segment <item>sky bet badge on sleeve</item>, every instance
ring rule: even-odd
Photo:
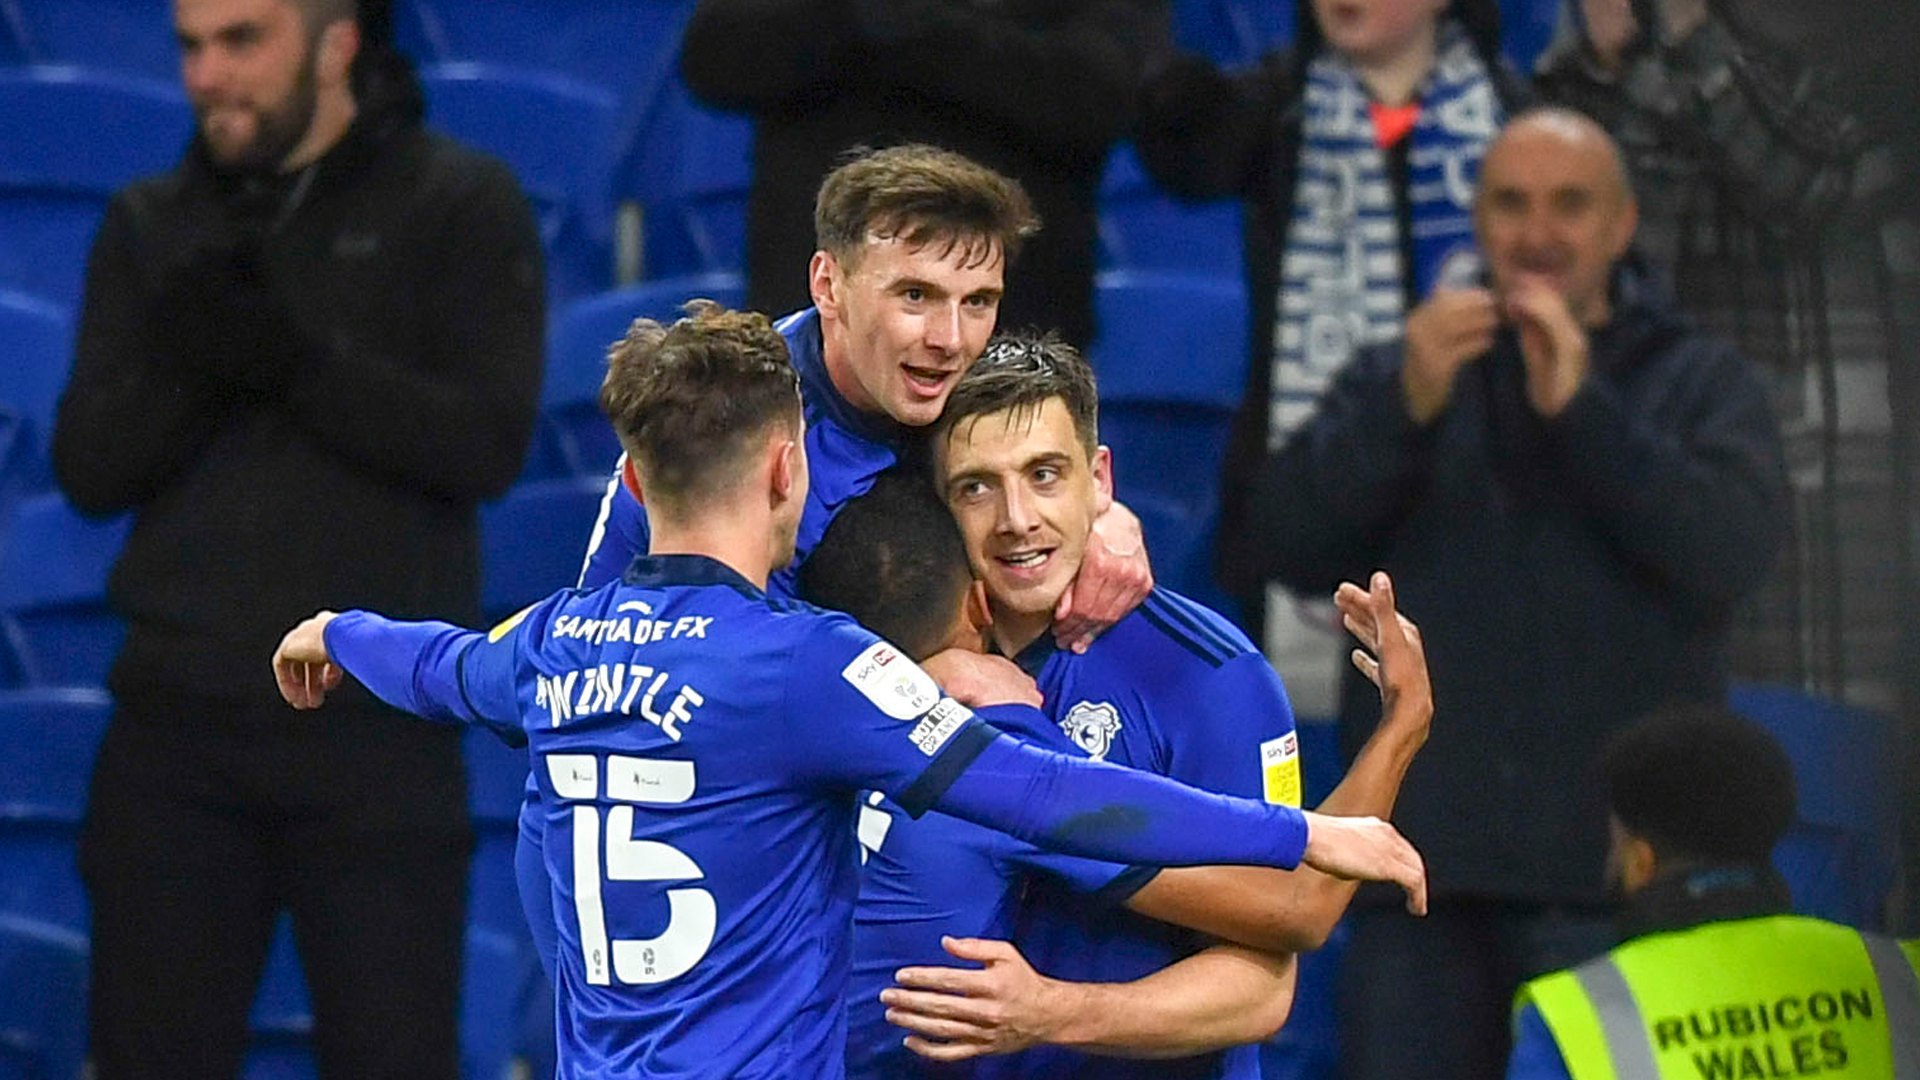
[[[926,714],[941,698],[941,692],[935,681],[913,662],[885,641],[876,641],[857,656],[843,671],[843,677],[888,716],[901,721],[915,720]]]
[[[1283,735],[1259,744],[1262,773],[1264,800],[1270,804],[1300,808],[1303,800],[1302,776],[1297,732],[1289,731]]]

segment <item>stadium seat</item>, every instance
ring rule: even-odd
[[[677,77],[665,82],[635,141],[622,150],[620,190],[636,193],[642,206],[644,227],[643,274],[649,280],[716,272],[742,272],[745,263],[746,205],[751,175],[752,122],[745,116],[720,112],[698,105]]]
[[[1242,209],[1237,201],[1223,200],[1199,204],[1180,202],[1154,185],[1144,171],[1131,144],[1122,144],[1110,154],[1100,191],[1098,230],[1102,265],[1109,268],[1166,270],[1233,277],[1242,273]]]
[[[88,965],[88,944],[82,931],[0,911],[0,1080],[79,1080],[86,1048]]]
[[[138,177],[163,170],[176,161],[191,130],[191,114],[176,84],[112,72],[61,66],[0,69],[0,288],[20,289],[70,307],[78,303],[82,290],[86,255],[101,215],[111,194]]]
[[[611,173],[618,102],[611,92],[555,73],[459,61],[429,65],[420,70],[432,124],[452,136],[507,161],[535,206],[546,253],[549,297],[564,298],[603,289],[611,282]]]
[[[51,477],[47,454],[55,405],[67,376],[73,329],[67,310],[54,303],[27,294],[0,290],[0,412],[7,414],[0,438],[0,492],[12,493],[42,489],[50,484]]]
[[[490,620],[500,619],[577,581],[590,533],[606,490],[607,473],[517,484],[506,496],[482,507],[482,609]]]
[[[1783,687],[1735,685],[1729,698],[1734,709],[1774,734],[1794,764],[1798,801],[1797,820],[1775,852],[1774,864],[1788,880],[1798,912],[1869,930],[1881,929],[1898,859],[1901,747],[1896,722],[1883,715]]]
[[[1158,579],[1164,584],[1208,605],[1231,610],[1211,575],[1211,545],[1218,512],[1218,477],[1232,415],[1242,397],[1246,359],[1246,299],[1239,280],[1157,272],[1110,271],[1100,274],[1095,291],[1100,333],[1088,352],[1100,379],[1101,440],[1113,449],[1116,495],[1141,518]]]
[[[125,516],[100,523],[81,518],[59,494],[50,492],[25,497],[15,504],[0,540],[0,685],[100,685],[124,635],[124,628],[108,607],[104,591],[108,572],[126,536],[129,520]]]
[[[630,286],[576,299],[555,311],[549,321],[546,374],[542,394],[541,417],[522,477],[527,481],[567,475],[604,476],[619,454],[618,442],[598,406],[598,393],[606,368],[608,347],[624,338],[631,321],[642,316],[669,322],[680,316],[688,299],[708,298],[729,306],[738,306],[744,299],[744,284],[737,274],[703,274]]]
[[[94,759],[112,705],[109,696],[100,688],[61,687],[0,690],[0,867],[0,912],[22,915],[80,932],[87,926],[86,906],[74,854]]]
[[[622,99],[649,92],[652,83],[673,68],[682,24],[693,6],[691,0],[395,0],[395,36],[412,55],[427,58],[504,64],[550,71],[605,89]]]
[[[0,21],[13,30],[22,62],[40,64],[68,64],[114,71],[170,82],[179,79],[179,59],[170,0],[0,0]]]

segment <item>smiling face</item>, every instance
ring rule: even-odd
[[[1110,460],[1105,446],[1090,454],[1063,399],[1054,396],[1039,403],[963,418],[936,443],[936,468],[944,498],[958,522],[974,574],[984,582],[993,607],[995,631],[1003,646],[1021,647],[1047,629],[1057,603],[1078,573],[1095,518],[1111,504]]]
[[[1498,138],[1485,157],[1475,208],[1476,230],[1497,292],[1508,293],[1524,283],[1540,281],[1560,293],[1577,319],[1589,328],[1604,323],[1609,315],[1608,291],[1611,269],[1627,249],[1637,226],[1637,211],[1616,151],[1607,135],[1588,120],[1555,109],[1517,119]]]
[[[853,407],[864,412],[885,415],[908,427],[926,426],[938,418],[956,382],[981,353],[993,331],[1003,289],[1004,257],[997,244],[935,241],[915,246],[902,239],[871,236],[845,261],[828,251],[816,252],[811,269],[812,295],[821,314],[826,367],[835,386]]]
[[[1313,0],[1314,15],[1324,37],[1333,48],[1361,63],[1386,63],[1430,38],[1437,19],[1448,0]]]

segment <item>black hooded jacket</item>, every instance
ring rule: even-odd
[[[357,116],[347,135],[312,166],[286,175],[235,175],[216,170],[197,139],[175,170],[134,184],[113,199],[92,248],[72,376],[60,402],[52,447],[58,481],[73,503],[90,516],[132,512],[132,532],[110,577],[109,598],[130,627],[109,681],[116,694],[158,693],[249,702],[278,700],[267,662],[281,634],[317,609],[371,608],[393,616],[477,620],[479,575],[476,503],[505,491],[518,471],[537,409],[543,342],[543,287],[540,243],[528,203],[505,165],[422,128],[422,94],[405,63],[389,55],[356,69]]]

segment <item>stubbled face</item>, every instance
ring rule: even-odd
[[[1506,294],[1529,282],[1545,283],[1563,297],[1577,320],[1590,327],[1606,320],[1611,269],[1628,248],[1638,219],[1631,195],[1622,182],[1610,147],[1598,132],[1550,119],[1518,121],[1497,140],[1484,161],[1475,211],[1480,249],[1485,255],[1496,291]]]
[[[905,426],[926,426],[938,418],[955,383],[980,355],[993,331],[1003,288],[1004,257],[997,248],[982,258],[976,248],[939,242],[913,247],[899,240],[870,237],[851,267],[823,252],[832,300],[822,310],[832,323],[825,331],[839,338],[840,349],[829,348],[829,373],[850,404],[867,413],[883,413]]]
[[[287,0],[175,0],[175,27],[181,50],[183,83],[207,149],[216,163],[229,168],[271,168],[285,158],[304,137],[313,120],[316,98],[313,43],[298,9]]]
[[[1361,62],[1387,62],[1400,55],[1429,35],[1447,0],[1312,0],[1315,17],[1327,42],[1342,53]]]
[[[984,582],[999,622],[1026,616],[1045,623],[1080,569],[1094,520],[1112,501],[1108,451],[1102,446],[1090,459],[1078,436],[1072,416],[1062,400],[1052,397],[1036,407],[1022,407],[960,420],[939,444],[936,464],[944,498],[957,519],[975,575]]]

